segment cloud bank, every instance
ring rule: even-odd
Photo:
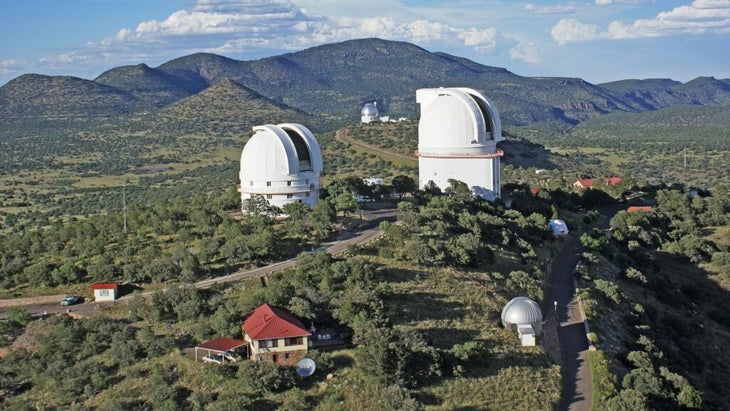
[[[695,0],[689,5],[677,7],[669,11],[659,13],[656,17],[649,19],[638,19],[632,22],[613,21],[603,30],[597,24],[584,23],[574,18],[561,19],[551,30],[552,37],[560,45],[603,39],[608,40],[618,40],[685,35],[708,34],[706,33],[725,34],[730,33],[730,0]],[[607,5],[613,2],[606,0],[595,0],[598,5]]]

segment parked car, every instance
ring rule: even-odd
[[[226,352],[222,353],[222,358],[230,362],[237,362],[241,360],[241,356],[236,353],[232,352],[228,351],[230,352]]]
[[[83,298],[75,295],[70,295],[65,297],[61,300],[60,304],[64,306],[73,305],[82,302]]]
[[[211,363],[222,364],[222,362],[223,362],[221,357],[214,355],[206,355],[202,357],[203,362],[207,362]]]

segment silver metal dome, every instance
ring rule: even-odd
[[[540,335],[543,316],[539,306],[536,302],[526,297],[515,297],[506,304],[501,313],[501,318],[503,326],[508,329],[514,329],[520,325],[532,325],[536,333]]]

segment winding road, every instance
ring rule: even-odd
[[[345,252],[348,246],[355,244],[359,245],[366,244],[381,235],[379,223],[385,220],[395,220],[398,211],[394,209],[383,209],[379,210],[362,210],[362,220],[348,230],[341,233],[333,242],[325,244],[317,249],[335,255]],[[0,319],[5,319],[7,308],[19,306],[26,308],[31,315],[35,317],[65,312],[71,314],[82,316],[92,315],[100,306],[111,303],[106,302],[100,303],[89,301],[71,306],[62,306],[58,304],[64,295],[58,295],[29,299],[3,300],[0,306]],[[229,275],[202,280],[193,284],[198,288],[208,288],[216,284],[224,284],[252,278],[260,278],[295,266],[297,258],[293,258],[250,270],[240,270]],[[121,297],[111,304],[127,303],[136,296],[150,296],[156,291],[145,291],[147,292],[129,294]]]

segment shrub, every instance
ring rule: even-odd
[[[594,282],[597,290],[604,294],[607,299],[616,303],[620,303],[622,297],[618,286],[614,283],[610,281],[601,279],[596,279]]]

